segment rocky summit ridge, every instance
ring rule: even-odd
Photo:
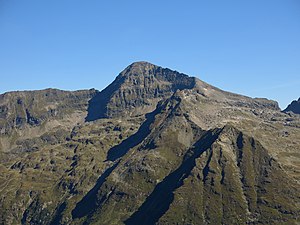
[[[300,116],[294,113],[282,112],[275,101],[248,97],[224,91],[193,77],[146,62],[136,62],[124,69],[108,87],[101,91],[93,89],[73,92],[50,89],[39,91],[29,91],[11,92],[0,95],[0,224],[296,224],[300,223]]]
[[[292,103],[288,105],[286,109],[285,108],[284,112],[292,112],[298,114],[300,114],[300,98],[297,100],[292,101]]]
[[[129,116],[141,115],[154,110],[158,102],[163,98],[170,97],[176,90],[189,89],[193,88],[195,85],[195,78],[193,78],[181,73],[162,68],[146,62],[138,62],[132,64],[119,74],[113,82],[109,86],[99,93],[91,100],[88,111],[87,121],[89,121],[101,118],[111,118],[122,115],[131,115]]]

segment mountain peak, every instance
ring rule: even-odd
[[[126,67],[121,73],[121,76],[136,75],[146,75],[151,74],[158,68],[162,68],[160,67],[145,61],[137,61],[139,62],[135,62]]]
[[[154,110],[158,102],[171,96],[179,90],[193,89],[194,93],[198,93],[211,100],[227,102],[231,102],[232,104],[253,106],[256,105],[263,108],[270,104],[269,108],[277,109],[276,104],[275,103],[263,100],[253,100],[253,99],[223,91],[198,79],[176,71],[158,66],[145,61],[135,62],[126,67],[109,86],[96,95],[90,102],[86,121],[91,121],[102,118],[113,118],[118,117],[143,115]]]
[[[137,61],[132,63],[128,66],[137,67],[153,66],[157,66],[149,62],[145,61]]]
[[[91,100],[87,121],[89,121],[101,118],[109,118],[127,114],[130,116],[143,114],[154,110],[158,101],[169,97],[178,90],[191,89],[195,86],[195,78],[189,76],[181,73],[146,62],[142,61],[143,62],[134,62],[123,70],[111,85],[106,88]]]
[[[284,110],[282,111],[286,112],[290,111],[296,113],[296,114],[300,114],[300,98],[297,100],[292,101],[292,103],[288,105],[288,107]]]

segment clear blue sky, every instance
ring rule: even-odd
[[[94,0],[0,0],[0,93],[13,90],[27,90],[51,87],[69,90],[95,88],[101,90],[110,83],[121,70],[134,61],[148,61],[155,64],[177,70],[199,78],[222,89],[254,97],[264,97],[279,101],[281,108],[300,96],[300,0],[294,0],[192,0],[184,1],[168,0],[136,1],[112,0],[108,1]]]

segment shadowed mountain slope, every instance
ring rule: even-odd
[[[300,98],[297,100],[292,101],[292,103],[288,105],[286,109],[285,108],[284,112],[288,112],[290,111],[297,114],[300,114]]]

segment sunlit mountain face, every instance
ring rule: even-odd
[[[0,95],[0,224],[156,224],[300,224],[300,125],[299,100],[294,102],[282,112],[275,101],[261,98],[252,98],[224,91],[194,77],[146,62],[136,62],[124,69],[108,87],[101,91],[94,90],[66,91],[51,89],[36,91],[26,91],[10,92]]]

